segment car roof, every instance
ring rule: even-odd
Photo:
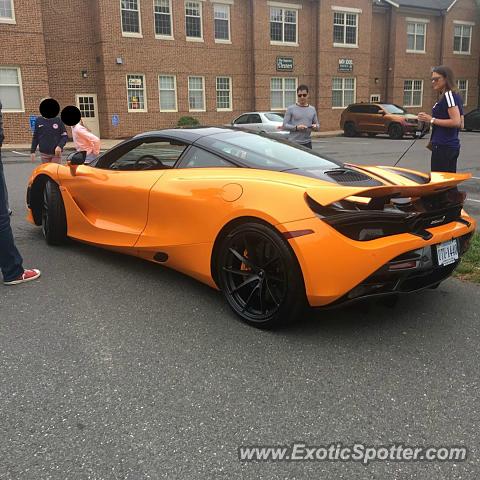
[[[214,127],[192,127],[188,128],[179,128],[158,130],[154,131],[144,132],[133,137],[133,138],[140,139],[146,137],[172,137],[181,140],[193,142],[202,137],[208,136],[229,131],[232,130],[228,128]]]

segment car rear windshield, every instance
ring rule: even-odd
[[[281,171],[299,168],[306,169],[331,169],[339,167],[341,163],[321,156],[312,150],[292,144],[283,140],[278,140],[244,132],[230,132],[202,138],[198,143],[204,143],[223,157],[227,156],[249,167]]]
[[[382,104],[381,106],[387,113],[392,114],[403,114],[407,113],[406,110],[396,105],[392,104]]]
[[[275,122],[283,122],[284,116],[284,114],[276,113],[266,113],[265,116],[268,120]]]

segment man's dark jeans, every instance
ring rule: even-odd
[[[0,152],[0,268],[2,272],[4,281],[10,281],[20,276],[24,270],[22,265],[23,260],[14,243],[13,235],[10,223],[10,218],[7,206],[6,190],[5,185],[5,180],[3,168],[3,164],[1,158],[1,149]]]

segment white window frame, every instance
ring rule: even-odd
[[[414,82],[416,82],[420,81],[421,83],[421,89],[420,104],[416,105],[417,104],[403,104],[404,107],[416,108],[424,106],[423,105],[424,83],[424,79],[414,79],[406,78],[408,79],[404,79],[403,91],[403,95],[402,104],[405,97],[405,82],[410,81],[412,82],[412,89],[408,91],[412,92],[411,93],[411,98],[413,102],[413,92],[418,90],[414,90],[413,85],[414,87]]]
[[[5,86],[18,86],[20,90],[21,109],[8,109],[3,106],[3,113],[24,113],[25,111],[24,99],[23,90],[23,85],[21,71],[20,67],[8,65],[0,65],[0,68],[6,69],[17,70],[18,85],[2,84]]]
[[[223,1],[221,1],[217,0],[213,2],[213,12],[214,34],[214,39],[215,43],[231,44],[232,43],[231,38],[231,10],[230,3]],[[218,6],[227,7],[228,17],[227,19],[228,23],[228,39],[219,39],[215,38],[215,7]]]
[[[233,111],[233,105],[232,84],[232,77],[228,76],[217,76],[215,80],[215,90],[216,110],[219,112]],[[230,107],[228,108],[218,108],[217,94],[218,90],[219,92],[217,83],[218,79],[225,79],[228,78],[229,80],[229,103]],[[226,90],[221,90],[224,91]]]
[[[174,27],[173,17],[172,0],[168,0],[169,4],[169,8],[170,14],[169,12],[170,19],[171,35],[167,35],[157,34],[155,28],[155,18],[156,14],[155,9],[155,0],[153,0],[154,22],[154,26],[155,38],[161,40],[174,40],[174,34],[173,25]]]
[[[186,41],[195,42],[204,42],[203,16],[203,0],[185,0],[184,3],[185,30],[186,40]],[[197,3],[199,7],[200,15],[200,28],[201,36],[199,37],[189,37],[187,34],[187,25],[186,21],[187,17],[186,12],[187,3],[189,3],[190,2]]]
[[[474,22],[462,21],[453,20],[454,27],[453,46],[453,53],[457,55],[470,55],[471,53],[472,44],[473,32],[475,24]],[[455,26],[470,27],[469,48],[468,52],[460,51],[455,50],[454,44],[455,34]],[[462,36],[459,38],[467,38]],[[460,44],[462,43],[461,41]]]
[[[125,76],[126,82],[127,92],[127,109],[129,113],[144,113],[148,112],[147,99],[147,94],[146,81],[145,74],[139,73],[127,73]],[[139,76],[143,77],[143,84],[144,104],[144,108],[142,109],[131,109],[129,106],[129,100],[128,91],[130,88],[128,84],[128,77],[130,76]]]
[[[462,97],[463,103],[464,101],[463,106],[467,106],[468,99],[469,81],[468,79],[457,79],[456,81],[457,85],[457,89],[459,93],[463,91],[465,91],[465,95],[463,96]],[[460,81],[465,82],[465,89],[460,89]]]
[[[122,10],[122,0],[119,0],[120,6],[120,24],[122,32],[122,36],[125,37],[139,38],[143,38],[142,28],[141,9],[141,0],[136,0],[137,2],[138,12],[139,28],[139,32],[125,32],[123,31]]]
[[[170,113],[178,112],[178,101],[177,84],[176,75],[168,74],[159,74],[158,76],[158,80],[159,102],[159,106],[160,112],[165,113],[171,112]],[[175,106],[175,109],[162,109],[161,102],[161,97],[162,91],[160,87],[160,77],[172,77],[174,81]]]
[[[381,101],[381,94],[371,94],[370,97],[370,103],[380,103]]]
[[[285,86],[285,80],[288,79],[294,79],[295,81],[295,92],[298,87],[298,77],[271,77],[270,80],[270,110],[273,111],[284,111],[290,106],[285,104],[285,95],[286,91]],[[271,85],[271,81],[275,79],[283,80],[282,81],[282,88],[280,91],[282,92],[282,102],[283,106],[279,108],[276,108],[272,106],[271,101],[271,94],[272,90]],[[279,91],[280,90],[275,90],[275,91]]]
[[[427,26],[430,20],[426,19],[412,18],[406,17],[407,31],[407,46],[406,53],[416,53],[425,54],[426,52],[427,30]],[[419,50],[415,48],[410,50],[408,47],[408,36],[413,34],[408,34],[408,25],[412,24],[415,25],[414,42],[416,48],[417,40],[416,42],[417,35],[416,30],[418,25],[424,25],[424,41],[423,50]]]
[[[345,43],[333,42],[333,46],[337,48],[359,48],[358,40],[359,34],[359,20],[362,9],[353,8],[341,7],[332,6],[333,14],[333,21],[332,25],[334,30],[335,25],[340,25],[335,23],[335,13],[344,14],[344,21],[343,25],[344,29],[344,37],[346,40],[346,27],[347,29],[346,20],[346,14],[355,15],[356,19],[356,23],[355,27],[356,31],[356,35],[355,44]]]
[[[352,103],[356,103],[356,93],[357,86],[356,77],[332,77],[332,85],[331,89],[332,95],[332,110],[344,109],[350,104],[346,104],[345,99],[345,80],[349,80],[353,79],[354,83],[353,95],[353,99]],[[341,79],[342,81],[342,106],[333,106],[333,85],[334,79]]]
[[[205,88],[206,90],[205,81],[205,77],[203,76],[193,75],[188,77],[188,102],[189,112],[206,112],[206,105]],[[190,79],[192,78],[201,78],[202,80],[202,84],[203,90],[202,88],[203,102],[203,109],[192,109],[190,106],[190,90],[191,92],[190,83]],[[199,90],[194,90],[197,91]]]
[[[0,17],[0,23],[7,24],[16,24],[15,11],[14,0],[10,0],[12,13],[12,17]]]
[[[302,8],[302,5],[298,4],[290,4],[273,1],[268,1],[267,4],[269,7],[269,30],[271,27],[271,12],[272,8],[282,9],[282,35],[284,39],[284,10],[296,10],[296,42],[288,42],[284,41],[272,40],[271,37],[270,31],[269,32],[270,41],[270,45],[283,46],[288,46],[299,47],[299,12]]]

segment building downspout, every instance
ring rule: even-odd
[[[256,111],[256,90],[255,86],[256,80],[256,52],[255,48],[256,44],[255,39],[255,26],[254,3],[255,0],[250,0],[251,18],[251,37],[250,35],[252,45],[251,52],[251,77],[250,81],[251,87],[251,111]]]
[[[317,0],[315,8],[316,12],[315,19],[315,76],[315,103],[316,111],[319,112],[320,110],[320,96],[319,91],[320,79],[319,64],[320,66],[319,55],[319,42],[320,38],[319,25],[320,5],[320,2],[321,1]]]
[[[394,7],[390,5],[389,12],[389,29],[390,33],[387,37],[387,59],[386,66],[385,89],[385,93],[384,100],[386,103],[391,102],[393,103],[393,94],[391,101],[389,98],[389,82],[391,66],[390,59],[391,35],[393,31],[392,24],[393,20],[393,16],[392,12]]]
[[[444,49],[445,28],[446,24],[446,17],[447,13],[446,11],[442,11],[441,16],[442,14],[442,20],[441,37],[440,44],[439,61],[438,65],[443,65]]]

